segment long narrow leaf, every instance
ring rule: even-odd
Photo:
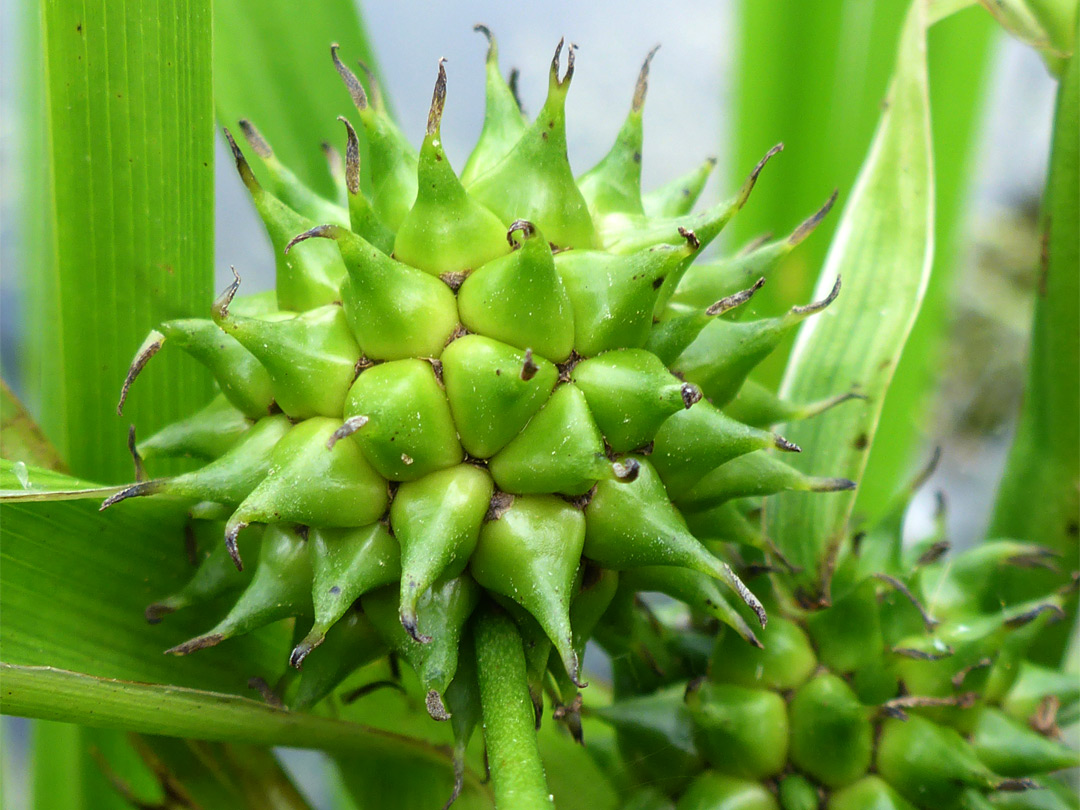
[[[935,247],[933,268],[922,306],[886,396],[881,422],[888,428],[877,433],[856,500],[856,513],[871,519],[880,515],[919,459],[916,454],[936,437],[931,436],[932,395],[937,387],[944,338],[950,315],[949,300],[960,263],[958,245],[965,224],[978,123],[981,119],[996,25],[980,7],[935,23],[928,33],[928,62],[933,138],[935,197]]]
[[[752,200],[731,223],[736,246],[766,232],[785,233],[821,205],[835,187],[841,190],[841,203],[847,198],[871,139],[893,66],[891,56],[908,0],[818,0],[796,3],[785,0],[754,0],[739,4],[739,51],[735,83],[736,121],[732,130],[734,167],[751,166],[766,149],[783,140],[786,151],[770,165],[768,181],[756,186]],[[767,313],[806,303],[838,223],[835,213],[823,221],[814,235],[789,255],[756,296],[754,306]],[[754,376],[773,386],[779,381],[792,342],[788,339],[759,368]]]
[[[189,314],[206,306],[211,296],[213,201],[213,171],[209,0],[48,0],[43,4],[51,176],[50,212],[54,244],[53,263],[27,274],[40,304],[26,332],[41,362],[35,379],[28,380],[41,424],[75,473],[95,480],[118,481],[131,476],[125,441],[127,424],[116,416],[116,397],[130,359],[150,328],[166,318]],[[209,397],[208,378],[175,356],[166,357],[141,380],[126,417],[148,431],[199,406]]]
[[[227,603],[180,612],[151,627],[142,616],[146,605],[178,589],[194,571],[184,552],[184,512],[174,505],[148,502],[99,514],[96,501],[66,501],[4,505],[0,510],[4,538],[0,550],[0,645],[6,663],[63,667],[102,676],[246,693],[248,679],[256,675],[272,683],[283,670],[287,628],[275,627],[187,657],[164,656],[162,651],[209,628],[227,610]]]
[[[836,304],[801,329],[783,384],[783,393],[798,401],[808,401],[858,385],[868,399],[789,427],[785,434],[805,450],[794,462],[805,471],[860,480],[878,422],[884,397],[918,310],[929,276],[933,247],[933,184],[926,61],[925,6],[918,0],[912,5],[902,31],[894,80],[869,154],[845,209],[817,286],[823,295],[841,275],[845,285]],[[783,497],[767,511],[768,532],[789,560],[802,569],[799,580],[807,600],[827,600],[830,562],[846,530],[854,499],[853,492],[811,497]]]

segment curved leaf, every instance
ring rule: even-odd
[[[878,423],[884,396],[927,287],[933,252],[933,183],[927,79],[925,3],[916,0],[910,10],[901,35],[896,71],[873,144],[844,211],[820,277],[817,291],[822,297],[840,275],[844,286],[835,304],[802,327],[783,381],[782,394],[797,401],[811,401],[857,386],[868,399],[833,410],[808,421],[788,426],[784,434],[805,450],[791,462],[805,472],[860,480]],[[768,531],[786,557],[802,570],[796,578],[808,602],[827,600],[831,561],[847,530],[855,493],[848,492],[808,497],[780,496],[766,512]]]

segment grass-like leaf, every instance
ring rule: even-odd
[[[52,184],[49,211],[53,241],[53,264],[27,274],[37,306],[26,332],[39,363],[27,385],[43,428],[76,474],[108,483],[131,477],[125,438],[128,423],[116,417],[116,398],[130,358],[151,327],[162,320],[201,311],[211,299],[213,212],[213,157],[210,64],[210,0],[191,0],[181,9],[160,0],[48,0],[43,5],[46,90]],[[209,395],[208,378],[176,353],[151,369],[130,403],[126,418],[149,431],[202,405]]]
[[[142,617],[147,605],[179,588],[194,572],[184,553],[184,510],[175,504],[144,502],[100,514],[95,500],[5,504],[0,509],[4,538],[0,550],[0,610],[5,618],[0,628],[0,643],[6,663],[61,667],[100,676],[247,693],[248,679],[256,675],[272,683],[283,670],[286,628],[273,627],[192,657],[164,656],[162,651],[207,629],[227,609],[225,604],[181,612],[152,627]],[[29,468],[29,481],[44,480],[47,472]]]
[[[730,224],[735,247],[765,232],[784,233],[820,206],[834,188],[840,189],[840,203],[845,202],[873,135],[881,99],[886,91],[893,64],[890,57],[908,0],[824,0],[793,4],[788,0],[756,0],[741,4],[739,15],[739,54],[735,82],[736,120],[731,130],[733,167],[752,166],[764,150],[778,141],[785,142],[785,151],[769,167],[769,180],[755,188],[753,199]],[[806,303],[839,220],[835,211],[821,223],[816,233],[788,256],[751,305],[767,313]],[[791,344],[788,339],[755,371],[755,378],[772,386],[779,382]]]
[[[806,451],[792,461],[806,472],[860,479],[880,416],[883,398],[917,313],[928,280],[933,250],[933,184],[926,59],[926,24],[924,3],[913,3],[903,28],[894,78],[872,146],[843,214],[817,286],[822,296],[841,275],[845,286],[833,307],[808,322],[800,332],[781,392],[797,401],[810,401],[857,385],[868,399],[788,427],[785,435]],[[809,599],[826,597],[830,563],[847,526],[855,495],[848,492],[810,498],[780,497],[767,511],[768,532],[788,559],[801,569],[800,582]]]
[[[978,129],[989,72],[991,47],[997,26],[981,8],[975,8],[935,23],[928,33],[928,70],[931,101],[935,196],[935,241],[934,262],[923,303],[886,397],[881,422],[888,428],[877,433],[856,500],[856,514],[872,519],[880,516],[914,465],[925,462],[915,454],[936,437],[928,436],[945,335],[950,319],[949,300],[959,268],[962,242]]]

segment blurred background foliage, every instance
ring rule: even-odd
[[[460,166],[482,121],[484,42],[470,27],[481,20],[498,34],[504,69],[522,67],[521,92],[527,112],[539,109],[553,44],[564,34],[579,45],[578,70],[569,102],[571,163],[581,172],[604,154],[627,108],[641,58],[658,41],[664,45],[653,66],[646,116],[645,184],[652,187],[714,153],[720,164],[705,193],[712,200],[732,190],[765,150],[779,140],[786,144],[723,241],[728,251],[765,232],[786,233],[838,188],[842,204],[865,155],[880,109],[907,0],[691,0],[675,8],[647,2],[445,3],[332,0],[301,9],[287,0],[217,0],[214,5],[214,111],[223,125],[250,116],[287,162],[318,187],[329,185],[321,141],[342,147],[336,116],[350,108],[329,63],[327,45],[338,40],[350,58],[364,58],[380,75],[405,132],[420,142],[438,56],[449,57],[450,93],[443,136],[451,161]],[[1049,144],[1054,82],[1035,52],[1003,35],[989,14],[975,6],[932,27],[928,42],[937,194],[936,257],[928,294],[890,393],[855,513],[872,517],[904,476],[937,445],[945,447],[943,462],[911,521],[929,521],[935,488],[947,496],[952,534],[962,544],[982,536],[1019,408],[1039,256],[1038,217]],[[52,261],[58,238],[48,230],[49,149],[59,146],[46,138],[43,18],[64,4],[4,4],[0,34],[0,166],[4,179],[0,192],[2,374],[49,428],[48,411],[76,393],[58,389],[47,363],[56,325],[31,283]],[[112,790],[85,745],[107,750],[136,790],[153,783],[123,735],[39,723],[36,738],[51,767],[34,775],[37,785],[55,784],[58,772],[81,775],[55,807],[100,807]],[[214,287],[219,288],[230,263],[239,267],[249,292],[271,285],[268,243],[217,137],[212,206],[215,210]],[[789,259],[752,304],[761,312],[807,301],[838,218],[835,213]],[[27,723],[3,718],[3,806],[28,807]],[[349,800],[318,755],[284,757],[315,807],[349,808]],[[761,381],[775,384],[784,365],[786,346],[760,372]],[[194,250],[191,255],[209,274],[210,255]],[[100,436],[101,447],[123,448],[112,436]],[[179,4],[146,3],[164,14]]]

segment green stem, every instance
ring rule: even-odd
[[[361,725],[275,707],[236,695],[179,687],[103,678],[61,669],[0,663],[0,714],[77,723],[102,728],[117,728],[147,734],[264,746],[282,746],[323,750],[331,754],[365,757],[392,755],[436,765],[451,773],[452,765],[447,751],[421,740]],[[484,792],[474,771],[466,770],[466,788]]]
[[[489,608],[480,612],[475,625],[475,643],[485,740],[497,808],[524,810],[535,808],[552,808],[554,804],[548,787],[535,733],[535,714],[528,690],[525,659],[521,638],[514,624],[506,614],[497,608]]]
[[[1063,571],[1071,572],[1075,565],[1080,535],[1080,497],[1077,485],[1080,474],[1080,362],[1076,353],[1080,336],[1080,283],[1077,271],[1080,254],[1077,222],[1080,217],[1080,158],[1077,135],[1080,118],[1080,63],[1074,54],[1059,85],[1052,148],[1044,207],[1044,237],[1043,266],[1036,297],[1027,382],[1019,424],[997,497],[990,537],[1018,537],[1050,548],[1061,555]],[[1057,664],[1067,644],[1072,621],[1062,621],[1041,638],[1033,656],[1042,663]],[[1005,577],[1002,596],[1017,600],[1030,598],[1041,582],[1026,572]],[[1071,601],[1070,618],[1075,618],[1076,600]]]

